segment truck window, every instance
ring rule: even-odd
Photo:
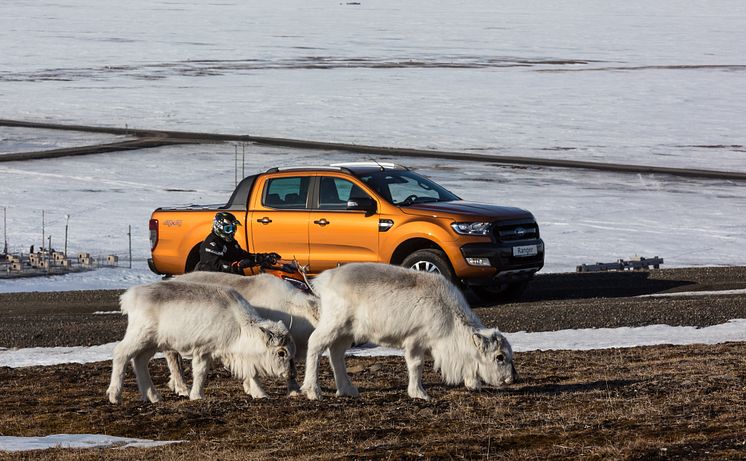
[[[265,207],[280,209],[305,209],[307,206],[307,199],[310,182],[311,177],[306,176],[304,177],[286,177],[270,179],[266,182],[262,203]]]
[[[436,183],[411,171],[385,171],[375,172],[359,177],[362,181],[382,195],[385,199],[395,205],[406,206],[416,203],[437,202],[460,200],[457,196]]]
[[[352,198],[370,197],[361,188],[349,181],[341,178],[324,176],[320,178],[319,187],[319,209],[328,210],[345,210],[347,206],[347,201]]]

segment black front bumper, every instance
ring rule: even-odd
[[[529,280],[544,266],[544,242],[539,238],[526,241],[515,241],[508,243],[481,243],[467,244],[461,247],[461,252],[464,258],[488,258],[492,267],[496,269],[496,274],[492,277],[463,280],[467,284],[473,286],[484,286],[507,285]],[[513,256],[513,246],[538,245],[537,255],[523,257]]]

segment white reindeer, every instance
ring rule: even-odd
[[[409,375],[408,395],[413,398],[429,399],[421,383],[422,367],[426,354],[433,356],[435,369],[440,371],[445,382],[451,386],[463,382],[469,390],[478,390],[483,382],[495,386],[512,383],[517,377],[514,366],[511,346],[497,329],[486,329],[470,309],[461,292],[442,276],[385,264],[365,263],[353,263],[323,272],[313,283],[315,292],[320,296],[320,321],[309,339],[304,382],[301,390],[310,399],[320,399],[320,388],[317,381],[319,355],[328,347],[338,396],[357,396],[358,392],[349,379],[344,362],[344,354],[351,344],[369,341],[384,346],[403,348]]]
[[[256,399],[268,396],[257,381],[258,376],[276,376],[288,378],[290,374],[290,362],[295,356],[295,347],[286,327],[282,323],[263,319],[243,297],[233,289],[211,285],[170,281],[130,288],[120,298],[121,312],[128,315],[128,325],[124,338],[114,349],[111,382],[106,394],[112,403],[120,403],[125,365],[131,358],[143,400],[157,402],[162,399],[153,385],[148,369],[148,362],[156,351],[174,351],[192,357],[193,385],[189,395],[190,399],[201,399],[209,365],[214,360],[219,360],[237,377],[242,380],[245,392]]]
[[[287,325],[296,347],[296,356],[305,358],[308,340],[318,321],[318,298],[302,291],[274,275],[262,274],[250,277],[227,273],[198,271],[179,276],[174,280],[188,282],[213,284],[233,288],[249,302],[263,318],[282,322]],[[171,351],[165,353],[171,372],[169,387],[179,395],[188,395],[187,387],[184,381],[179,356],[176,352]],[[296,370],[295,361],[291,361],[291,372],[287,384],[289,395],[295,395],[300,389],[296,380]]]

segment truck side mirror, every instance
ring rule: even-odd
[[[375,213],[377,209],[377,204],[372,198],[368,197],[359,197],[357,198],[352,198],[347,201],[347,205],[346,209],[349,210],[365,211],[367,213]]]

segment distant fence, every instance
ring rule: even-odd
[[[94,256],[89,253],[78,253],[74,258],[57,251],[41,251],[33,253],[8,254],[0,256],[0,275],[1,279],[54,275],[60,275],[70,273],[90,271],[102,267],[118,267],[120,261],[118,255]]]

